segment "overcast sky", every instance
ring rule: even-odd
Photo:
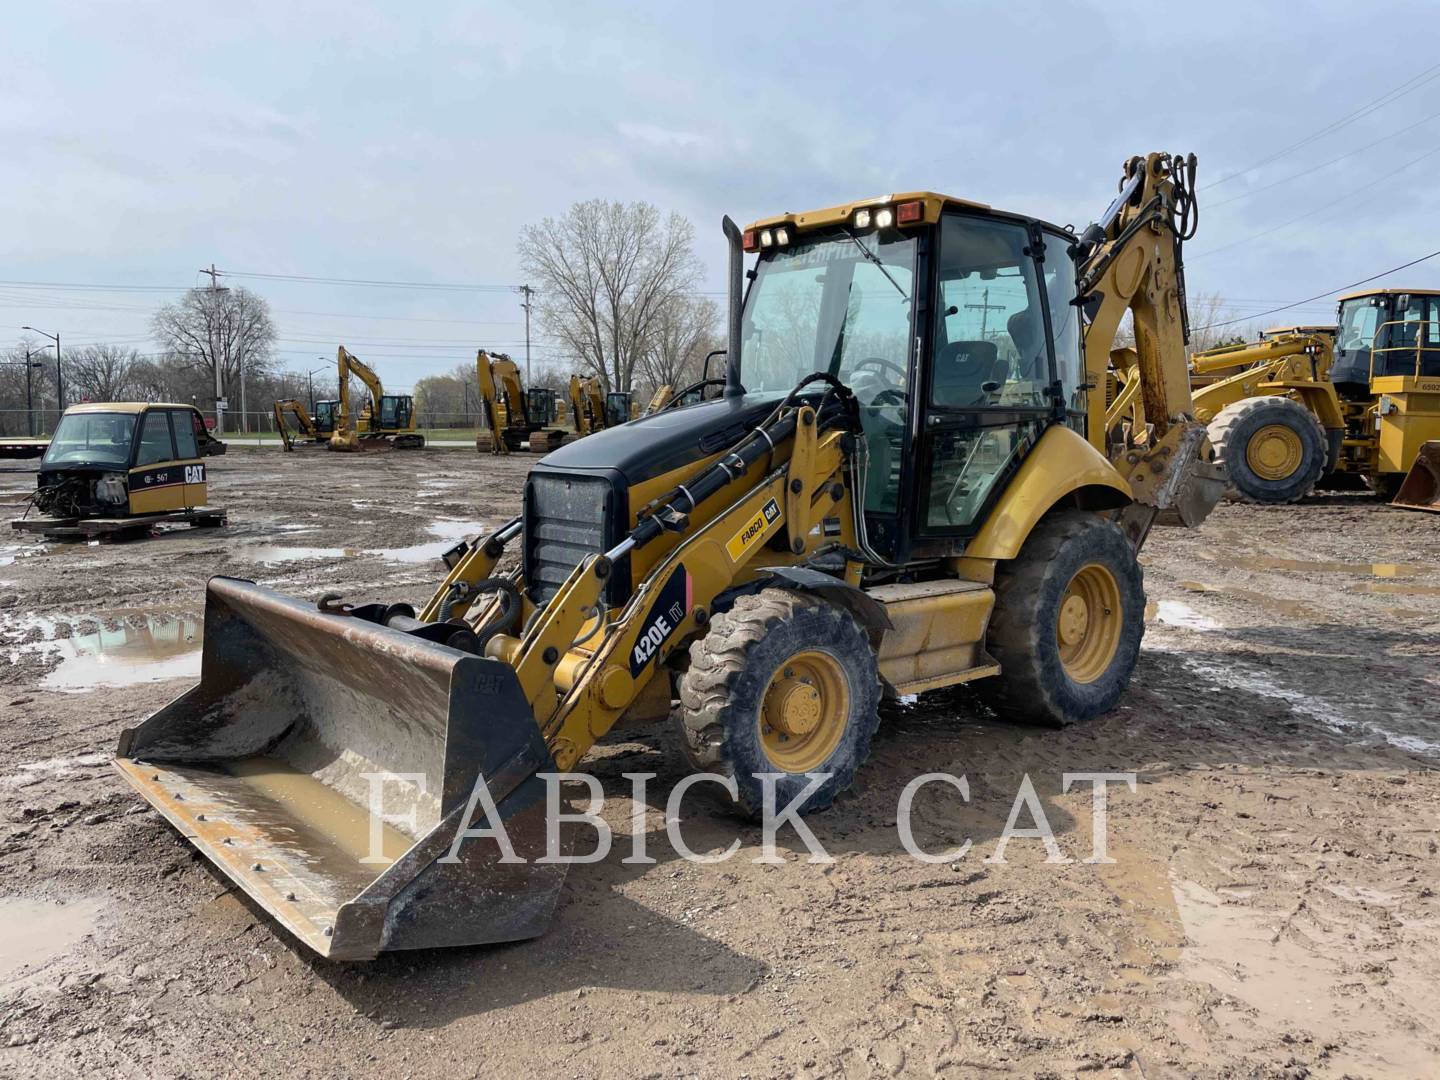
[[[61,331],[67,343],[112,340],[149,350],[148,314],[210,264],[235,272],[503,286],[518,283],[517,228],[591,197],[650,201],[694,220],[711,290],[722,290],[721,214],[742,220],[898,190],[930,188],[1080,227],[1105,208],[1125,157],[1155,149],[1198,153],[1202,220],[1187,255],[1191,292],[1221,292],[1242,315],[1321,292],[1440,249],[1440,72],[1433,3],[1076,3],[753,4],[403,3],[51,3],[10,8],[0,78],[0,201],[8,220],[0,240],[0,323]],[[519,298],[501,288],[443,292],[236,278],[272,301],[283,365],[304,371],[344,341],[398,388],[471,358],[477,345],[523,351]],[[1386,281],[1440,287],[1440,257]],[[1322,320],[1334,310],[1329,300],[1263,322]],[[1377,102],[1384,104],[1295,149],[1292,145]]]

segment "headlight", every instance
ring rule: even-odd
[[[123,505],[127,500],[126,479],[125,474],[117,473],[109,473],[101,476],[95,485],[95,497],[98,502],[107,505]]]

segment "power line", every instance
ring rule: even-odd
[[[1205,258],[1285,229],[1299,222],[1333,207],[1355,196],[1390,180],[1393,175],[1440,153],[1440,146],[1420,156],[1394,168],[1381,177],[1324,204],[1268,229],[1189,257],[1193,260]]]
[[[1202,186],[1200,190],[1206,190],[1220,185],[1272,162],[1325,136],[1400,98],[1409,94],[1440,77],[1440,62],[1427,68],[1379,97],[1302,139],[1267,156],[1254,163]]]
[[[1347,159],[1406,133],[1440,116],[1440,111],[1430,115],[1417,122],[1349,152],[1266,185],[1243,192],[1232,197],[1218,202],[1208,203],[1206,209],[1211,211],[1285,184],[1308,176],[1322,169]]]
[[[315,276],[231,271],[220,271],[223,276],[253,279],[285,281],[319,284],[432,290],[498,292],[513,292],[519,286],[511,285],[398,281],[336,278]]]
[[[1292,303],[1250,315],[1214,323],[1193,329],[1205,330],[1253,320],[1313,302],[1359,286],[1419,264],[1440,255],[1440,249],[1400,265],[1362,279]]]

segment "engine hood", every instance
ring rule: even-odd
[[[638,484],[721,451],[734,444],[769,415],[783,395],[765,394],[704,402],[682,408],[664,410],[613,428],[602,430],[552,452],[535,464],[534,472],[617,474],[626,486]]]

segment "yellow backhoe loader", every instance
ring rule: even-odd
[[[1386,289],[1349,294],[1339,301],[1339,327],[1297,327],[1267,332],[1260,341],[1210,350],[1191,357],[1195,380],[1212,380],[1194,390],[1196,417],[1208,423],[1217,458],[1225,464],[1233,494],[1249,502],[1286,503],[1308,496],[1319,483],[1338,487],[1347,479],[1359,480],[1380,496],[1411,508],[1440,509],[1440,352],[1440,292]]]
[[[336,400],[323,400],[315,403],[316,413],[313,417],[308,413],[303,403],[295,399],[285,399],[272,404],[275,425],[286,451],[291,451],[297,446],[319,446],[327,444],[335,428],[335,421],[340,402]],[[293,419],[293,428],[287,418]]]
[[[544,931],[566,867],[546,860],[547,771],[572,769],[617,722],[673,719],[690,762],[731,785],[738,810],[757,815],[767,797],[821,811],[849,786],[868,753],[881,695],[918,693],[971,680],[1003,718],[1060,726],[1110,710],[1128,683],[1143,635],[1145,598],[1137,552],[1154,523],[1198,525],[1225,488],[1192,407],[1186,362],[1182,243],[1194,230],[1194,160],[1154,154],[1126,161],[1118,196],[1082,235],[1027,216],[925,191],[767,218],[742,231],[726,218],[730,294],[725,384],[720,398],[603,430],[552,453],[530,471],[519,517],[446,553],[447,575],[425,605],[301,601],[233,577],[209,581],[201,683],[122,737],[115,764],[128,781],[214,863],[307,946],[329,958],[364,959],[392,950],[521,939]],[[1149,422],[1109,448],[1102,384],[1116,330],[1128,310],[1136,328],[1135,377]],[[386,793],[385,850],[365,856],[366,808],[378,786]],[[742,302],[746,252],[757,258]]]
[[[337,352],[339,400],[335,416],[334,430],[328,444],[330,450],[349,451],[378,448],[419,449],[424,447],[424,437],[416,431],[413,396],[385,394],[378,375],[344,347],[340,346]],[[350,401],[350,378],[352,374],[359,378],[369,391],[369,399],[355,420]]]
[[[482,453],[503,454],[525,450],[546,454],[566,441],[566,432],[558,426],[560,412],[557,395],[552,389],[537,387],[525,388],[518,367],[508,355],[481,350],[477,352],[477,375],[486,430],[477,433],[477,450]]]

